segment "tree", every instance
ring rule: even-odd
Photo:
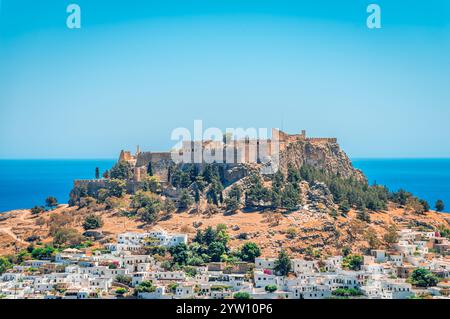
[[[58,205],[57,199],[55,198],[56,197],[50,196],[46,198],[46,206],[50,209],[52,209]]]
[[[390,225],[387,229],[386,233],[384,234],[383,239],[390,245],[394,244],[394,243],[398,242],[399,237],[397,231],[397,227],[396,229],[395,225]]]
[[[126,189],[126,185],[125,181],[118,179],[113,179],[109,181],[108,186],[109,196],[118,197],[118,198],[122,197],[125,193]]]
[[[156,291],[156,288],[151,281],[143,281],[135,287],[134,294],[136,295],[139,293],[151,293]]]
[[[434,286],[438,283],[438,279],[432,272],[427,269],[421,268],[416,268],[411,274],[409,278],[409,282],[414,285],[420,287],[430,287]]]
[[[200,192],[203,192],[207,185],[207,183],[202,175],[198,175],[200,176],[196,176],[195,180],[195,184]]]
[[[99,167],[96,167],[95,170],[95,178],[98,179],[100,178],[100,172]]]
[[[230,191],[228,193],[228,197],[230,198],[234,198],[239,202],[240,202],[242,194],[241,187],[240,189],[239,185],[234,184],[230,189]]]
[[[299,193],[298,188],[293,185],[294,184],[288,183],[285,187],[282,193],[282,206],[288,210],[293,210],[297,208],[299,203]]]
[[[37,215],[45,211],[45,208],[42,206],[33,206],[35,207],[31,208],[31,210],[30,210],[33,215]]]
[[[226,248],[224,244],[222,242],[218,241],[213,241],[208,247],[208,254],[211,259],[212,262],[217,262],[221,260],[221,256],[226,253]]]
[[[247,299],[251,299],[251,297],[249,293],[247,292],[238,292],[233,295],[234,300],[235,299],[243,299],[241,300]]]
[[[422,200],[419,200],[423,207],[424,212],[428,212],[430,210],[430,206],[428,202],[426,200],[420,199]]]
[[[269,191],[263,186],[262,180],[260,174],[254,173],[249,176],[249,186],[245,194],[246,198],[245,203],[247,207],[256,207],[263,206],[267,202],[271,202],[271,195]]]
[[[200,192],[198,188],[198,186],[195,190],[194,199],[195,203],[198,204],[200,203]]]
[[[412,196],[408,198],[406,202],[406,208],[411,211],[418,214],[423,214],[425,211],[424,205],[421,202],[417,197]]]
[[[297,186],[298,182],[301,180],[301,176],[299,170],[295,169],[295,168],[293,165],[289,164],[288,167],[287,177],[287,181],[292,184]]]
[[[365,239],[367,240],[370,249],[377,249],[380,245],[381,243],[377,235],[375,230],[371,227],[369,227],[366,232],[365,235]]]
[[[216,232],[210,225],[205,231],[202,238],[202,242],[209,246],[216,238]]]
[[[94,214],[89,214],[91,215],[86,216],[84,220],[83,227],[85,230],[96,229],[100,228],[103,226],[103,222],[101,217]]]
[[[217,205],[223,201],[222,194],[223,189],[224,189],[222,184],[218,178],[214,178],[211,183],[210,187],[206,195],[207,195],[208,200],[214,204]]]
[[[180,194],[179,200],[178,203],[178,208],[181,210],[188,209],[193,203],[193,199],[188,190],[184,189],[183,189]]]
[[[125,161],[120,161],[114,165],[111,169],[109,173],[110,177],[114,179],[127,180],[132,178],[132,171],[131,164]]]
[[[402,189],[398,190],[398,191],[391,194],[390,198],[393,202],[397,203],[402,206],[405,206],[407,202],[408,198],[412,197],[413,195],[409,192],[406,191]]]
[[[204,179],[207,183],[212,183],[214,179],[220,181],[220,175],[218,167],[218,165],[214,163],[215,164],[206,164],[202,173],[202,175]]]
[[[173,246],[169,249],[169,251],[172,257],[174,263],[181,265],[185,265],[187,262],[189,257],[187,244],[181,243],[179,245]]]
[[[261,251],[257,244],[252,242],[246,242],[242,247],[239,254],[241,259],[244,261],[254,263],[256,257],[258,257],[261,255]]]
[[[154,175],[153,170],[152,163],[150,160],[147,167],[147,173],[149,176],[153,176]]]
[[[0,275],[7,271],[8,269],[12,267],[12,265],[10,261],[5,257],[1,257],[0,255]]]
[[[142,190],[146,191],[150,191],[154,193],[160,193],[161,191],[161,185],[159,180],[158,177],[154,176],[145,176],[142,181],[141,184]]]
[[[193,242],[200,244],[203,244],[203,231],[202,233],[201,229],[197,229],[196,235],[195,236],[193,240]]]
[[[240,203],[242,193],[240,187],[237,185],[233,185],[229,191],[227,199],[225,200],[226,208],[229,212],[234,212],[239,209],[241,205]]]
[[[275,265],[274,270],[278,273],[283,276],[285,276],[290,272],[291,268],[291,261],[286,251],[284,249],[282,250],[281,250],[276,261],[275,260]]]
[[[273,285],[269,285],[265,286],[265,291],[270,292],[268,293],[272,293],[274,292],[278,289],[277,286],[272,284]]]
[[[158,217],[159,212],[162,210],[163,206],[158,196],[151,192],[138,191],[133,197],[131,204],[131,207],[135,209],[135,213],[140,216],[141,220],[145,222],[150,223],[154,222]]]
[[[216,229],[215,234],[216,232],[215,241],[219,241],[223,243],[226,246],[230,238],[227,232],[227,228],[226,224],[221,223],[216,225]]]
[[[176,209],[176,207],[174,203],[171,199],[167,198],[166,198],[163,203],[163,208],[164,212],[168,215],[172,214]]]
[[[355,271],[360,270],[361,266],[363,263],[363,257],[360,255],[355,255],[349,254],[343,259],[343,263],[342,264],[343,268]]]
[[[195,267],[189,266],[185,266],[183,269],[183,270],[187,276],[192,277],[190,278],[194,278],[197,274],[197,269]]]
[[[71,246],[75,246],[80,244],[83,242],[84,238],[76,229],[70,228],[59,228],[61,229],[57,230],[55,234],[53,239],[53,243],[58,246],[68,245]]]
[[[444,202],[443,201],[439,199],[440,200],[437,200],[435,205],[436,211],[440,212],[444,210],[445,208]]]
[[[271,201],[271,203],[272,208],[278,208],[282,206],[282,194],[284,182],[285,181],[284,176],[281,170],[277,170],[272,179]]]

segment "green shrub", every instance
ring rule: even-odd
[[[265,287],[265,291],[270,292],[268,293],[272,293],[274,292],[278,289],[276,285],[268,285],[266,286]]]
[[[238,292],[233,295],[234,300],[235,299],[251,299],[251,297],[249,293],[245,292]]]
[[[426,269],[422,268],[416,268],[411,274],[408,281],[412,284],[419,287],[430,287],[435,286],[438,282],[438,278],[430,271]]]
[[[83,228],[86,230],[95,229],[101,228],[103,226],[103,222],[101,217],[94,214],[89,214],[91,215],[86,216],[83,224]]]

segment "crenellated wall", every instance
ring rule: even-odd
[[[337,138],[306,138],[307,141],[315,143],[315,142],[322,143],[337,143]]]

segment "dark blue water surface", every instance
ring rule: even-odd
[[[67,203],[74,179],[90,179],[95,178],[95,168],[99,167],[101,172],[112,167],[114,160],[0,160],[0,212],[16,209],[29,208],[35,205],[44,205],[46,197],[51,196],[56,197],[60,203]]]
[[[446,205],[445,211],[449,211],[450,205],[450,159],[353,159],[352,161],[355,167],[361,169],[369,179],[370,183],[376,182],[386,186],[393,191],[402,188],[429,202],[433,210],[437,199],[442,199]]]
[[[66,203],[69,197],[69,193],[72,187],[74,179],[89,179],[95,177],[95,168],[99,167],[101,172],[113,166],[115,160],[0,160],[0,212],[16,209],[29,208],[35,205],[43,205],[47,196],[55,196],[60,203]],[[387,186],[391,190],[397,190],[403,188],[428,201],[433,206],[437,199],[442,199],[446,205],[446,212],[450,207],[450,159],[353,159],[354,167],[362,169],[371,183],[376,182]]]

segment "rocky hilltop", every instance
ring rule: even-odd
[[[353,178],[359,180],[364,180],[366,179],[362,171],[354,168],[346,153],[342,150],[337,142],[323,141],[317,142],[309,140],[299,140],[289,144],[280,154],[280,163],[284,172],[287,172],[288,165],[292,165],[299,170],[304,165],[309,165],[321,169],[330,174],[338,174],[345,178]]]
[[[36,246],[54,245],[59,247],[87,245],[100,248],[107,243],[115,241],[117,234],[128,231],[142,231],[160,227],[172,232],[188,233],[191,239],[198,230],[203,230],[209,226],[226,225],[230,235],[229,250],[236,249],[247,241],[255,242],[260,246],[264,255],[273,256],[283,247],[294,256],[310,255],[314,252],[327,255],[337,254],[344,248],[360,251],[378,247],[389,247],[393,229],[417,228],[450,234],[448,215],[432,211],[426,202],[405,191],[390,192],[383,186],[370,186],[362,172],[354,168],[350,160],[334,138],[307,138],[305,133],[289,135],[279,131],[280,157],[280,170],[271,174],[262,174],[260,168],[264,165],[259,162],[249,162],[245,156],[241,164],[217,163],[207,164],[173,163],[168,153],[136,152],[135,156],[123,150],[116,165],[103,174],[103,178],[95,180],[76,181],[71,196],[70,206],[64,205],[52,210],[45,210],[37,206],[31,210],[11,212],[0,216],[0,254],[11,254],[31,245]],[[248,143],[244,140],[244,149]]]

